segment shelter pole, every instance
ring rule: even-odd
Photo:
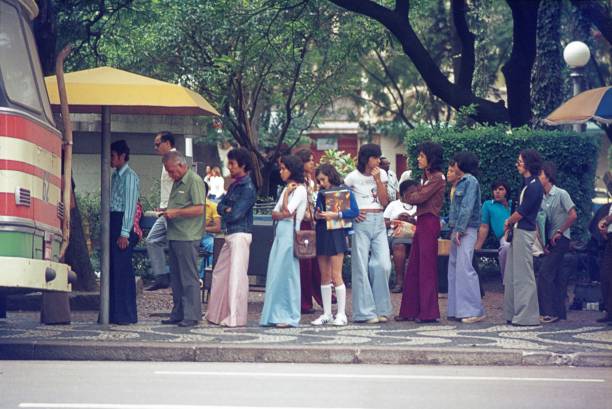
[[[109,266],[110,262],[110,161],[111,129],[111,110],[110,106],[102,106],[102,113],[101,122],[102,132],[101,155],[101,192],[100,205],[101,227],[101,267],[100,290],[100,312],[99,323],[105,325],[109,323],[109,306],[110,270]]]
[[[570,75],[572,81],[573,87],[573,97],[583,92],[583,87],[584,71],[583,67],[572,67]],[[586,124],[574,124],[572,127],[575,132],[582,132],[586,131]]]

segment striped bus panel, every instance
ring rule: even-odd
[[[60,229],[61,223],[57,209],[61,199],[61,140],[57,134],[33,121],[21,116],[8,113],[0,112],[0,216],[31,220],[43,229],[48,226],[56,230]],[[28,200],[18,204],[19,193],[28,192],[30,196]]]

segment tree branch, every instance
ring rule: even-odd
[[[471,90],[473,77],[475,66],[475,35],[470,32],[466,19],[467,5],[465,0],[452,0],[451,7],[454,25],[458,35],[461,45],[461,59],[457,81],[457,85],[467,90]]]
[[[395,8],[394,10],[399,16],[403,16],[408,22],[410,5],[409,0],[396,0],[395,3]]]
[[[506,82],[508,97],[508,109],[510,113],[511,125],[515,127],[530,123],[532,117],[531,102],[531,73],[536,55],[537,23],[537,17],[540,0],[506,0],[511,9],[513,18],[513,45],[510,58],[502,69]]]
[[[430,90],[435,95],[458,110],[462,107],[473,104],[476,106],[475,121],[492,123],[509,122],[508,111],[502,103],[497,103],[477,97],[469,90],[450,82],[442,72],[425,48],[409,23],[394,11],[386,8],[370,0],[353,1],[349,0],[329,0],[339,6],[374,19],[390,30],[402,46],[403,51],[412,61]]]
[[[610,9],[605,6],[603,2],[590,0],[571,0],[572,4],[589,20],[597,27],[608,43],[612,44],[612,18],[610,15]]]

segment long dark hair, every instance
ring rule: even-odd
[[[244,168],[246,172],[251,171],[253,168],[250,152],[246,148],[240,147],[239,148],[235,148],[229,151],[227,155],[228,160],[235,160],[239,166]],[[214,166],[213,170],[218,167]]]
[[[431,171],[442,171],[443,155],[443,150],[442,146],[436,143],[428,141],[423,143],[418,146],[418,151],[423,153],[426,156],[428,164],[428,169]]]
[[[294,153],[294,155],[301,159],[304,164],[310,161],[310,160],[313,156],[312,152],[310,149],[302,148],[304,149],[300,149]]]
[[[376,157],[381,158],[382,154],[380,146],[376,144],[365,144],[360,147],[358,154],[358,159],[357,168],[361,173],[365,173],[366,166],[370,157]]]
[[[531,175],[536,177],[540,174],[542,163],[542,159],[540,155],[536,150],[532,149],[526,149],[519,152],[522,158],[524,163],[524,167],[529,171]]]
[[[316,178],[321,173],[327,176],[329,181],[332,186],[339,186],[343,184],[343,180],[341,176],[335,168],[335,167],[330,164],[324,163],[326,164],[322,164],[316,169],[315,174]]]
[[[479,167],[479,162],[478,158],[474,153],[467,151],[457,152],[453,157],[453,160],[456,164],[459,169],[464,173],[468,173],[478,177]]]
[[[298,183],[305,183],[304,174],[304,164],[300,158],[296,156],[292,155],[286,155],[281,157],[281,161],[284,166],[289,170],[290,174],[290,179]]]

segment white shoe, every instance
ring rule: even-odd
[[[316,319],[317,320],[311,321],[311,325],[318,326],[324,325],[332,321],[333,317],[331,315],[327,315],[323,314]]]
[[[461,321],[463,323],[467,324],[471,324],[479,322],[484,320],[487,317],[484,315],[480,316],[478,316],[462,318]]]
[[[332,322],[332,325],[337,326],[346,326],[348,323],[348,319],[346,315],[344,314],[337,314],[335,318]]]

